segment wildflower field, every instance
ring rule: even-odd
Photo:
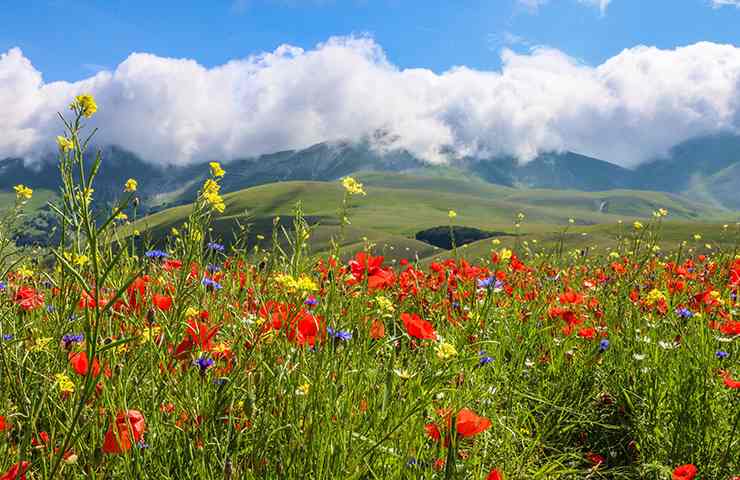
[[[297,205],[293,228],[263,250],[238,240],[227,247],[210,230],[211,220],[225,209],[219,182],[228,173],[215,161],[185,226],[154,247],[142,243],[122,221],[135,214],[137,182],[133,178],[121,186],[121,202],[102,213],[94,208],[94,178],[106,161],[100,157],[88,172],[81,157],[91,140],[83,125],[98,109],[92,96],[75,98],[64,134],[57,139],[63,188],[54,209],[61,225],[61,243],[43,256],[14,249],[9,234],[34,192],[20,184],[16,189],[16,206],[6,212],[0,244],[0,479],[51,478],[255,479],[260,478],[443,479],[731,479],[740,474],[740,303],[740,250],[721,246],[704,255],[684,247],[661,253],[655,247],[666,211],[657,211],[653,221],[635,222],[621,244],[599,256],[562,255],[564,247],[536,250],[503,247],[493,242],[485,260],[469,263],[454,249],[449,259],[424,264],[403,260],[392,266],[368,247],[348,258],[337,245],[325,254],[310,254],[311,230]],[[352,201],[366,193],[361,183],[349,177],[342,181],[345,193],[339,209],[342,226],[349,224]]]

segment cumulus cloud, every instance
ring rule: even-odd
[[[506,154],[528,161],[541,152],[570,150],[630,166],[664,153],[674,145],[692,137],[723,131],[738,131],[740,124],[740,48],[705,42],[670,50],[642,46],[627,49],[597,66],[586,65],[555,49],[540,47],[523,54],[503,49],[501,70],[484,71],[460,66],[439,74],[423,68],[401,69],[391,63],[380,46],[369,37],[333,38],[309,50],[288,46],[209,69],[194,61],[134,53],[112,71],[104,71],[79,82],[44,83],[41,74],[17,48],[0,55],[0,158],[11,156],[34,158],[54,149],[52,138],[62,130],[55,112],[64,111],[73,95],[91,91],[101,107],[91,123],[100,128],[98,143],[121,145],[148,161],[169,164],[183,164],[214,159],[226,161],[281,150],[307,147],[320,141],[359,140],[384,131],[383,148],[403,148],[430,162],[443,162],[446,158],[441,152],[485,157]]]
[[[724,6],[734,6],[738,8],[740,8],[740,0],[710,0],[713,7],[716,8],[720,8]]]

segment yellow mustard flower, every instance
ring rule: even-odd
[[[366,195],[363,184],[358,181],[352,177],[346,177],[342,179],[342,184],[347,193],[351,195]]]
[[[55,381],[61,393],[72,394],[75,390],[75,385],[71,379],[65,374],[61,373],[55,375]]]
[[[87,118],[91,117],[96,113],[97,109],[97,105],[94,98],[91,94],[82,94],[75,97],[74,101],[70,105],[70,109],[78,111]]]
[[[209,164],[212,176],[217,178],[221,178],[225,175],[225,171],[221,166],[219,162],[210,162]]]
[[[453,345],[449,343],[443,342],[438,345],[435,351],[437,357],[441,360],[446,360],[451,358],[457,355],[457,351]]]
[[[138,183],[135,179],[131,178],[129,178],[126,182],[124,186],[124,191],[127,192],[131,193],[132,192],[136,192],[138,187]]]
[[[16,198],[19,200],[30,200],[33,195],[33,190],[30,188],[22,184],[20,184],[13,187],[16,193]]]
[[[73,141],[63,136],[57,136],[56,138],[57,144],[59,148],[62,152],[66,152],[72,149],[73,149],[74,146]]]

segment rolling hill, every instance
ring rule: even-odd
[[[634,218],[649,219],[657,208],[668,208],[674,221],[682,222],[678,241],[690,238],[695,230],[685,230],[690,226],[718,230],[716,224],[700,226],[694,222],[699,218],[721,220],[718,212],[675,195],[657,192],[621,190],[589,192],[538,189],[524,190],[487,184],[478,180],[455,179],[449,180],[418,175],[361,172],[356,175],[366,185],[367,197],[353,197],[350,213],[352,224],[347,230],[342,245],[347,252],[362,248],[364,240],[373,243],[390,258],[432,258],[443,250],[413,238],[418,232],[449,224],[448,211],[453,208],[458,214],[453,224],[496,233],[497,237],[510,244],[524,238],[539,238],[544,244],[558,236],[573,217],[577,222],[570,230],[578,234],[592,232],[593,238],[608,244],[620,219],[629,224]],[[328,250],[332,236],[337,237],[339,232],[337,213],[343,194],[342,186],[337,182],[289,181],[253,187],[225,195],[226,211],[214,220],[214,237],[227,243],[233,240],[237,222],[251,224],[245,239],[251,245],[262,242],[265,247],[271,235],[273,217],[280,216],[282,226],[290,229],[294,205],[299,201],[309,223],[313,225],[312,248],[316,251]],[[185,205],[152,214],[138,221],[133,227],[148,232],[156,245],[173,227],[178,228],[186,221],[191,206]],[[514,227],[518,211],[524,213],[525,219],[521,228]],[[483,240],[467,247],[473,252],[478,244],[490,246],[490,241]],[[609,204],[607,211],[599,208],[605,202]]]

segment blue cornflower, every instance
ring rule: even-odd
[[[412,468],[417,466],[417,460],[414,458],[409,458],[406,463],[406,466]]]
[[[729,355],[729,353],[725,351],[717,351],[715,354],[716,357],[721,360],[725,358]]]
[[[493,357],[488,356],[486,351],[482,350],[478,352],[479,357],[479,366],[483,366],[493,362],[494,361]]]
[[[220,252],[224,252],[225,250],[225,246],[216,242],[210,242],[207,244],[207,248],[214,251]]]
[[[168,257],[169,255],[165,252],[161,250],[156,249],[154,250],[146,251],[145,256],[150,259],[162,259]]]
[[[201,373],[204,374],[206,370],[214,364],[214,360],[212,358],[206,357],[201,357],[194,361],[194,365],[197,365],[200,369]]]
[[[0,282],[0,291],[2,291],[6,289],[6,283],[4,282]]]
[[[139,449],[148,449],[149,447],[149,445],[143,440],[141,440],[136,444]]]
[[[202,281],[202,285],[208,289],[209,288],[214,290],[218,290],[222,289],[222,285],[212,279],[208,277],[204,277]]]
[[[328,336],[341,341],[348,341],[352,339],[352,333],[348,331],[337,330],[336,332],[332,327],[327,327]]]
[[[66,349],[67,348],[72,344],[82,342],[84,339],[84,334],[77,334],[71,333],[73,334],[66,334],[62,337],[62,341],[64,344]]]
[[[213,384],[218,386],[222,386],[223,385],[227,382],[227,378],[218,378],[213,380]]]
[[[599,344],[599,351],[602,353],[606,351],[609,348],[610,344],[609,340],[607,339],[602,339]]]
[[[685,307],[680,307],[675,310],[675,312],[680,318],[687,319],[693,317],[694,314],[687,308]]]
[[[55,307],[52,305],[50,304],[46,306],[46,309],[48,313],[51,313],[55,311]]]
[[[492,285],[495,279],[493,276],[482,279],[478,279],[477,284],[478,288],[487,288]]]
[[[218,265],[214,264],[208,264],[206,268],[208,272],[212,274],[220,271],[221,269],[222,268]]]
[[[312,307],[316,306],[318,303],[318,301],[316,297],[312,295],[311,294],[304,302],[304,304]]]
[[[11,334],[4,334],[2,338],[3,338],[4,341],[10,341],[15,337]]]

